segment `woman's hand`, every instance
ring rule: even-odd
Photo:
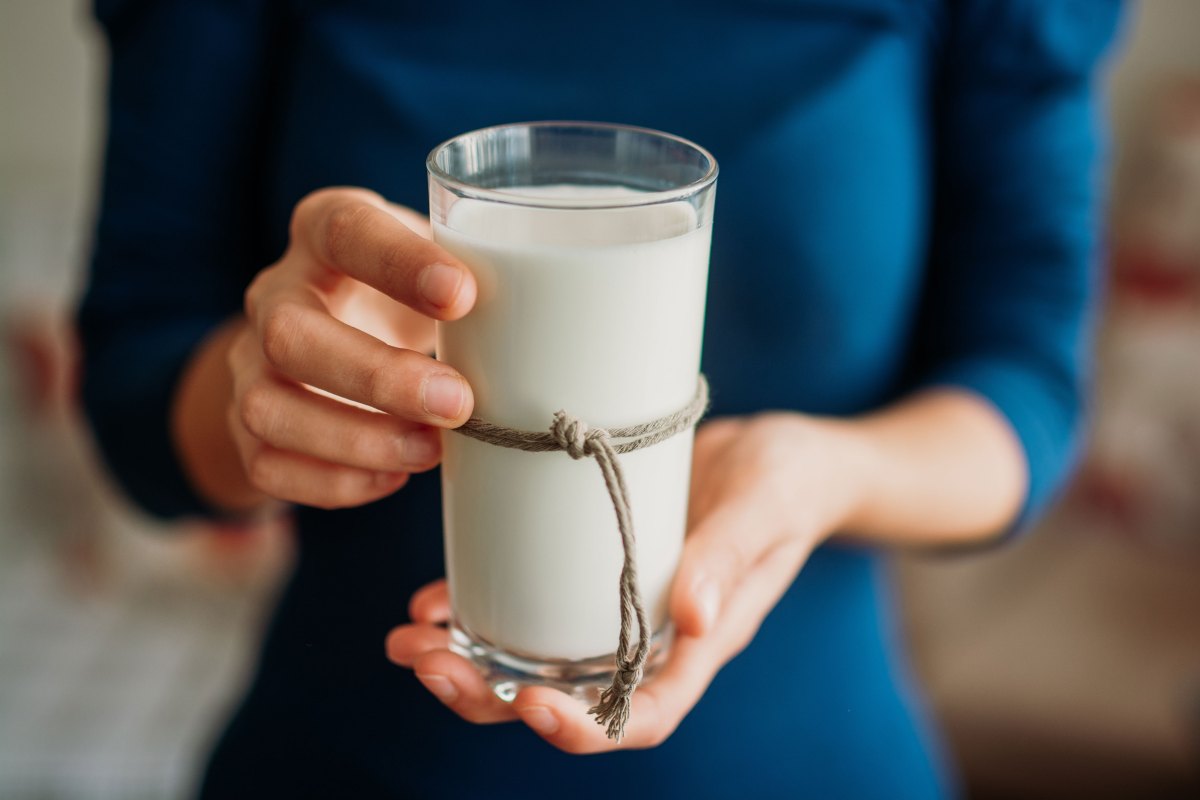
[[[376,194],[358,189],[329,189],[312,193],[297,205],[292,219],[290,245],[282,258],[257,276],[245,294],[245,319],[228,346],[227,361],[233,383],[226,421],[248,486],[264,496],[326,508],[353,506],[379,499],[402,486],[411,472],[429,469],[440,460],[440,438],[435,428],[454,428],[468,419],[474,403],[469,385],[454,369],[431,358],[434,319],[457,320],[473,306],[477,286],[467,267],[428,239],[428,224],[418,214],[389,204]]]
[[[543,687],[523,688],[510,705],[497,699],[475,667],[448,649],[449,598],[444,580],[418,590],[410,604],[412,623],[395,628],[387,637],[387,656],[398,665],[412,668],[424,685],[456,713],[474,723],[489,723],[520,719],[554,746],[571,753],[592,753],[615,749],[653,747],[666,739],[701,697],[719,669],[750,643],[760,624],[792,582],[814,547],[851,517],[858,499],[854,479],[858,444],[846,425],[787,414],[772,414],[743,419],[725,419],[708,423],[698,431],[694,455],[689,527],[684,553],[672,590],[671,611],[678,633],[666,664],[636,691],[626,736],[620,744],[610,741],[582,704],[555,690]]]

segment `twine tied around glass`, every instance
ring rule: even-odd
[[[618,742],[623,738],[630,713],[632,696],[643,677],[650,649],[651,632],[638,582],[636,560],[636,542],[628,490],[618,456],[654,445],[696,426],[707,410],[709,401],[708,384],[703,375],[699,375],[694,396],[686,406],[664,417],[642,424],[613,429],[595,428],[562,410],[555,413],[548,431],[539,432],[514,429],[473,417],[457,430],[470,438],[489,444],[529,452],[565,452],[573,459],[593,458],[599,466],[615,512],[623,550],[623,563],[619,582],[620,604],[620,633],[615,657],[616,668],[611,684],[602,691],[598,703],[588,710],[605,729],[607,737]],[[635,620],[637,630],[636,645],[632,641]]]

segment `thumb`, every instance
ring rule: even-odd
[[[767,524],[754,502],[727,502],[717,506],[695,525],[685,541],[683,554],[672,588],[670,613],[680,634],[691,636],[703,636],[713,628],[724,603],[741,580],[772,547],[778,535],[776,530]]]

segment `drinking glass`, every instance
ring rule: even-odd
[[[433,238],[470,267],[479,285],[476,306],[462,320],[438,324],[437,356],[463,373],[475,393],[474,417],[524,431],[546,431],[560,408],[594,427],[611,429],[655,420],[687,406],[697,389],[717,164],[702,147],[667,133],[621,125],[571,122],[538,122],[493,127],[457,136],[434,149],[427,159]],[[480,667],[499,696],[509,700],[522,684],[552,685],[582,698],[612,677],[619,627],[618,583],[623,555],[614,509],[597,466],[589,459],[573,460],[564,452],[528,453],[484,443],[452,431],[444,433],[443,486],[445,551],[452,610],[452,646]],[[621,456],[633,515],[640,589],[654,634],[651,664],[661,660],[669,644],[668,596],[685,534],[693,436],[690,429],[660,443]]]

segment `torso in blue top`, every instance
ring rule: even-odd
[[[1114,24],[1108,4],[911,0],[577,0],[573,2],[196,2],[99,4],[114,49],[110,146],[92,282],[80,316],[88,363],[84,398],[109,462],[135,498],[164,515],[199,510],[160,429],[129,436],[162,419],[178,369],[201,336],[239,307],[241,289],[283,249],[291,207],[308,191],[328,185],[360,185],[420,210],[426,206],[424,156],[437,142],[474,127],[522,119],[593,119],[666,129],[709,147],[721,164],[703,366],[714,388],[713,414],[747,414],[770,408],[845,415],[876,407],[925,382],[953,383],[982,393],[1006,415],[1026,448],[1032,482],[1027,514],[1051,491],[1069,459],[1077,423],[1092,236],[1090,71]],[[940,797],[953,785],[910,689],[892,632],[892,611],[875,556],[863,550],[818,550],[747,650],[727,667],[674,735],[659,749],[580,758],[555,752],[520,725],[474,726],[459,720],[383,656],[384,634],[403,621],[410,592],[443,573],[437,476],[420,475],[389,500],[344,512],[299,509],[300,562],[272,624],[254,687],[219,747],[206,785],[211,796],[586,797]]]

